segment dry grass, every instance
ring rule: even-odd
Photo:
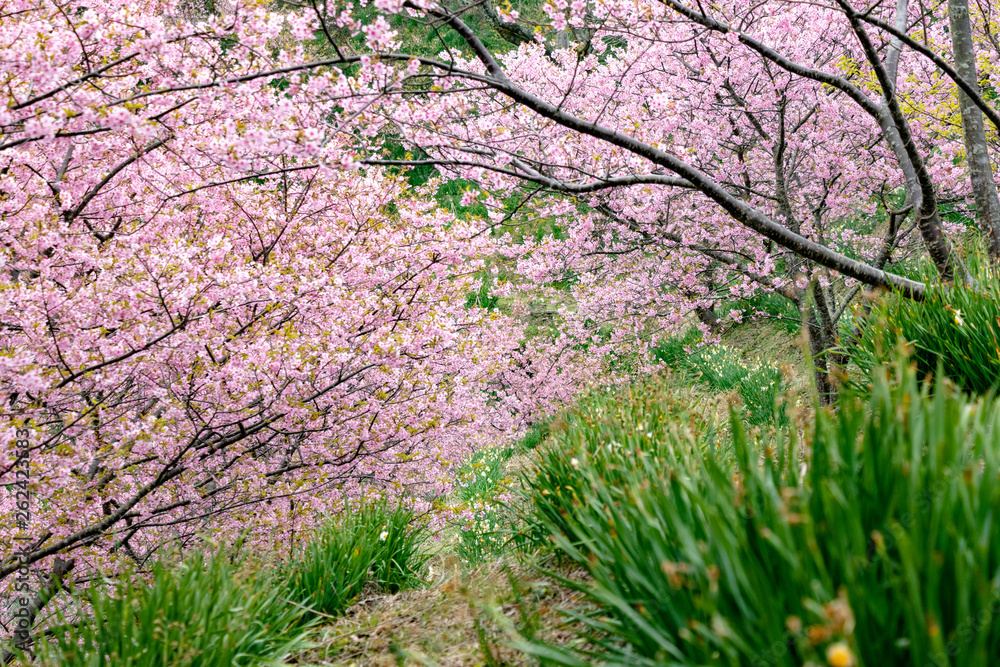
[[[586,605],[578,593],[541,574],[537,566],[508,559],[484,565],[470,571],[464,569],[456,557],[438,556],[432,566],[437,580],[427,588],[390,595],[373,594],[363,598],[342,618],[323,628],[318,637],[320,647],[299,658],[299,664],[315,667],[326,666],[351,667],[355,666],[424,665],[452,667],[533,665],[538,663],[506,644],[518,633],[534,629],[540,639],[557,644],[568,644],[578,640],[574,629],[559,611],[559,607],[580,610]],[[580,578],[581,572],[560,572],[561,577]]]

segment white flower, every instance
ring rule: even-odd
[[[379,539],[381,540],[379,541],[384,541],[388,536],[388,531],[384,530],[383,530],[380,535]]]
[[[955,311],[954,318],[956,323],[960,326],[964,326],[964,321],[961,316],[961,310],[959,309]]]
[[[570,462],[571,466],[575,469],[579,469],[579,463],[578,459],[574,457],[575,458],[572,458]]]

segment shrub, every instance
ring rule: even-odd
[[[130,576],[109,584],[95,585],[81,595],[89,604],[89,614],[76,625],[63,622],[51,630],[49,640],[37,644],[38,664],[63,667],[242,667],[277,664],[293,653],[307,648],[309,624],[303,622],[304,610],[288,604],[282,597],[280,588],[272,585],[266,577],[249,574],[232,565],[222,555],[206,559],[196,554],[177,567],[157,564],[149,582]]]
[[[748,322],[757,317],[772,320],[776,328],[789,334],[796,334],[801,328],[801,315],[797,307],[791,300],[776,293],[762,291],[749,298],[729,303],[720,308],[719,317],[724,318],[730,311],[737,310],[743,311],[743,321]]]
[[[336,616],[344,612],[358,596],[369,581],[388,593],[421,583],[423,568],[429,556],[425,549],[427,526],[415,518],[413,511],[404,507],[391,507],[384,501],[345,508],[343,512],[323,526],[294,558],[287,563],[282,570],[286,597],[310,609],[307,619],[317,615]]]
[[[697,328],[691,328],[682,334],[663,339],[652,350],[654,358],[671,368],[682,368],[690,354],[687,350],[701,341],[702,334]]]
[[[852,324],[859,325],[857,339],[845,332],[841,337],[846,342],[845,350],[865,376],[894,353],[898,342],[902,340],[912,348],[912,357],[922,377],[935,371],[940,363],[944,373],[964,390],[971,393],[984,393],[1000,385],[1000,284],[987,269],[981,269],[975,286],[945,286],[938,284],[930,286],[923,302],[914,302],[890,294],[876,304],[867,318],[856,316]]]
[[[524,642],[523,649],[558,664],[667,665],[986,665],[1000,652],[1000,592],[995,577],[1000,565],[1000,484],[1000,405],[993,399],[970,400],[938,384],[933,395],[904,364],[892,380],[878,370],[868,404],[845,396],[835,413],[819,409],[804,448],[795,443],[796,429],[780,430],[763,452],[750,448],[739,419],[732,419],[732,449],[712,446],[711,433],[689,432],[679,424],[648,424],[673,417],[654,402],[634,394],[589,422],[576,422],[562,438],[568,443],[606,444],[610,438],[636,432],[621,458],[579,458],[573,447],[546,449],[532,497],[538,518],[562,552],[586,570],[593,582],[576,585],[601,607],[594,615],[577,616],[592,649],[569,649]],[[557,493],[568,499],[556,507],[551,498]],[[572,502],[560,489],[573,488]]]

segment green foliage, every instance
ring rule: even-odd
[[[324,525],[295,557],[276,570],[255,574],[240,563],[233,565],[221,555],[206,560],[197,554],[175,568],[158,563],[148,582],[129,575],[117,582],[95,585],[81,597],[90,607],[82,622],[73,625],[60,618],[48,641],[39,643],[40,664],[64,667],[221,667],[286,664],[282,660],[309,647],[308,636],[319,617],[340,615],[357,597],[367,582],[391,593],[422,582],[421,574],[429,555],[424,548],[429,529],[407,508],[391,507],[384,501],[348,508]]]
[[[540,450],[540,463],[534,470],[522,475],[522,493],[533,509],[527,516],[526,539],[537,545],[545,544],[554,527],[564,533],[570,530],[568,520],[587,498],[593,477],[612,489],[623,484],[630,468],[646,457],[660,460],[671,455],[676,430],[680,429],[698,434],[714,433],[713,425],[691,409],[691,404],[664,390],[653,381],[608,395],[597,394],[583,399],[553,425],[551,439]]]
[[[728,303],[719,309],[718,317],[722,320],[730,311],[739,310],[744,311],[744,322],[751,322],[757,312],[763,313],[762,317],[773,320],[777,328],[789,334],[797,333],[801,328],[800,312],[792,301],[774,292],[758,292],[752,297]]]
[[[563,554],[584,568],[593,581],[575,585],[600,607],[593,615],[576,615],[591,648],[569,649],[524,640],[521,647],[550,664],[667,665],[986,665],[1000,652],[1000,592],[994,576],[1000,566],[1000,484],[1000,404],[994,398],[969,399],[939,383],[932,394],[905,363],[894,373],[878,368],[868,403],[845,396],[835,412],[819,409],[802,445],[795,441],[799,428],[779,429],[763,451],[750,445],[740,419],[732,418],[731,448],[715,445],[712,432],[689,428],[683,413],[660,406],[664,399],[638,391],[593,404],[546,449],[530,495],[538,521]]]
[[[459,557],[464,563],[475,565],[502,557],[512,549],[525,546],[525,536],[509,503],[510,495],[518,478],[507,471],[508,461],[517,454],[534,450],[549,437],[551,420],[544,420],[532,426],[516,446],[504,448],[497,447],[480,450],[471,456],[461,467],[455,475],[460,489],[457,494],[465,509],[472,513],[471,519],[463,524],[456,550]]]
[[[704,382],[713,391],[728,391],[736,388],[746,407],[746,418],[751,424],[761,425],[787,422],[784,410],[779,405],[779,398],[783,392],[784,384],[779,369],[759,360],[749,365],[730,349],[722,345],[698,347],[691,352],[686,351],[700,342],[701,333],[693,328],[681,335],[666,339],[660,342],[653,352],[656,359],[673,369],[688,373],[696,380]]]
[[[381,152],[386,159],[401,160],[415,159],[417,160],[426,159],[430,156],[424,151],[405,146],[396,137],[386,137],[383,141]],[[414,187],[423,186],[428,180],[440,174],[434,166],[425,164],[411,167],[393,167],[389,169],[390,173],[401,173],[405,175],[409,184]]]
[[[478,189],[478,184],[462,179],[453,179],[442,183],[438,188],[435,194],[435,199],[439,206],[454,213],[457,217],[464,218],[475,217],[486,218],[488,214],[487,208],[481,203],[477,202],[470,206],[461,206],[461,200],[466,191]]]
[[[713,391],[728,391],[738,386],[742,380],[754,371],[738,355],[728,348],[722,345],[700,347],[687,360],[687,368]]]
[[[89,602],[90,610],[79,624],[69,624],[61,617],[48,640],[37,643],[38,664],[62,667],[224,667],[280,664],[289,655],[308,647],[309,622],[304,622],[304,609],[286,603],[282,590],[265,576],[249,574],[220,555],[206,560],[197,554],[176,567],[157,564],[149,581],[127,576],[116,582],[95,584],[81,596]]]
[[[456,548],[456,553],[463,563],[473,566],[498,559],[507,553],[513,530],[509,516],[503,507],[492,504],[475,507],[473,519],[462,528],[461,536]]]
[[[513,531],[511,519],[505,501],[514,480],[506,471],[506,464],[515,453],[515,448],[492,447],[477,451],[462,465],[456,476],[459,487],[458,497],[466,508],[473,513],[472,519],[462,527],[457,552],[460,559],[467,564],[477,564],[498,558],[504,554]]]
[[[738,392],[744,403],[745,409],[744,417],[747,422],[753,425],[764,425],[773,423],[786,424],[788,419],[783,406],[779,405],[780,398],[784,386],[781,372],[773,366],[763,363],[758,363],[754,370],[742,379],[738,386]]]
[[[384,501],[366,503],[358,507],[348,507],[322,527],[296,556],[285,565],[281,573],[287,598],[326,616],[337,616],[355,601],[366,583],[370,582],[391,593],[421,583],[423,569],[429,556],[425,549],[428,532],[426,525],[416,519],[412,511],[403,507],[391,507]],[[306,619],[316,616],[311,610]]]
[[[701,341],[702,335],[698,329],[691,327],[682,334],[661,340],[653,350],[653,355],[656,360],[671,368],[677,369],[683,366],[690,354],[688,350]]]
[[[455,55],[468,54],[468,45],[462,37],[452,30],[441,29],[429,30],[425,21],[404,12],[389,14],[379,11],[370,2],[354,2],[350,10],[353,17],[364,24],[372,24],[378,14],[385,18],[401,42],[400,52],[453,62]],[[493,29],[482,13],[474,9],[463,13],[462,18],[493,53],[502,53],[514,49],[515,45],[507,41]],[[343,49],[346,45],[355,52],[365,52],[366,41],[363,33],[352,34],[349,30],[336,27],[336,16],[326,13],[325,18],[333,38]],[[545,20],[541,10],[542,2],[519,3],[519,9],[526,20]],[[335,56],[335,50],[323,33],[318,31],[311,45],[318,55]],[[354,69],[344,68],[350,73]]]
[[[936,371],[940,362],[944,374],[969,393],[984,393],[1000,385],[1000,285],[987,270],[981,270],[974,286],[946,286],[939,284],[930,286],[923,302],[914,302],[895,295],[887,295],[875,304],[869,316],[856,315],[853,323],[858,325],[858,337],[852,337],[849,331],[841,334],[846,352],[867,377],[871,370],[893,355],[900,339],[912,348],[912,357],[922,377]]]
[[[515,453],[514,448],[489,447],[477,451],[460,467],[456,474],[456,478],[460,487],[458,494],[459,498],[464,501],[473,501],[481,499],[493,498],[506,492],[508,486],[505,465]]]
[[[535,449],[550,435],[551,422],[550,418],[536,423],[528,430],[517,447],[522,451],[530,451]]]
[[[465,307],[470,308],[477,307],[489,310],[494,310],[498,308],[499,298],[491,293],[492,282],[490,274],[484,272],[479,289],[466,295]]]

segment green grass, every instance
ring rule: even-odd
[[[744,417],[749,424],[756,425],[763,425],[775,423],[787,424],[788,418],[781,403],[784,384],[781,372],[776,367],[763,363],[758,363],[752,372],[742,379],[738,386],[739,394],[744,403],[745,409]]]
[[[748,324],[760,318],[773,320],[777,328],[787,334],[796,334],[801,328],[801,315],[794,303],[787,298],[773,292],[765,292],[761,291],[749,298],[723,304],[718,313],[720,320],[725,318],[730,311],[737,310],[743,311],[743,323]]]
[[[310,647],[312,630],[320,621],[343,614],[369,583],[388,594],[423,583],[423,570],[429,556],[425,548],[429,529],[411,510],[381,501],[348,507],[321,527],[299,553],[278,567],[254,572],[238,558],[233,565],[223,553],[209,558],[196,554],[177,566],[158,562],[148,580],[131,575],[75,594],[84,607],[83,621],[73,625],[60,616],[47,641],[38,644],[39,664],[56,667],[247,667],[278,664]]]
[[[1000,383],[1000,284],[988,268],[972,266],[977,279],[975,286],[933,284],[922,302],[909,301],[894,295],[887,295],[875,304],[869,316],[856,315],[852,324],[857,324],[859,337],[854,339],[847,330],[841,334],[845,350],[867,379],[868,373],[896,353],[897,344],[902,342],[912,350],[912,357],[921,376],[935,373],[940,362],[944,374],[967,392],[981,394],[997,388]]]
[[[713,345],[699,348],[687,360],[686,367],[699,380],[707,384],[711,390],[716,392],[727,391],[737,387],[743,379],[752,373],[754,369],[746,364],[736,353],[722,345]]]
[[[357,507],[347,507],[318,531],[310,542],[281,569],[280,579],[284,582],[284,596],[311,610],[303,617],[308,620],[320,615],[329,617],[341,615],[358,597],[366,583],[372,583],[382,590],[392,593],[404,588],[419,585],[422,581],[422,573],[429,556],[425,548],[428,532],[426,525],[417,519],[411,510],[404,507],[392,507],[384,501],[367,503]]]
[[[38,664],[54,667],[243,667],[278,664],[292,654],[307,648],[310,624],[304,621],[304,609],[288,604],[281,589],[266,576],[249,573],[220,556],[205,559],[196,554],[176,567],[158,564],[148,581],[130,576],[76,593],[89,604],[81,622],[69,625],[63,617],[47,639],[37,643]]]
[[[671,368],[681,368],[691,354],[688,350],[694,347],[701,341],[702,335],[698,329],[691,327],[682,334],[662,339],[652,351],[654,359]]]
[[[549,437],[552,419],[543,419],[533,425],[515,445],[508,447],[491,447],[477,451],[463,463],[456,473],[458,485],[457,497],[466,511],[471,512],[471,519],[461,523],[456,553],[464,564],[474,566],[501,558],[513,549],[525,547],[523,532],[517,512],[511,505],[510,500],[518,477],[508,469],[510,459],[518,454],[534,451]]]
[[[714,425],[691,407],[689,400],[664,390],[657,382],[648,382],[609,395],[597,394],[584,398],[561,418],[559,428],[554,430],[548,444],[539,449],[540,465],[522,474],[520,495],[532,509],[526,515],[525,539],[536,546],[548,544],[553,532],[568,532],[570,517],[585,501],[594,477],[611,489],[624,484],[629,470],[645,458],[660,460],[670,456],[678,430],[699,435],[715,432]]]
[[[522,451],[530,451],[536,449],[550,434],[551,419],[545,419],[534,424],[525,435],[520,442],[519,447]]]
[[[746,418],[751,424],[760,425],[786,422],[787,418],[779,402],[785,388],[781,372],[774,366],[758,359],[749,363],[741,358],[733,349],[721,344],[697,347],[701,333],[692,328],[683,334],[661,341],[653,351],[654,358],[671,368],[686,374],[694,381],[704,383],[712,392],[722,392],[737,389],[746,407]]]
[[[456,475],[459,488],[458,497],[467,511],[472,512],[472,519],[461,526],[460,538],[456,550],[460,559],[468,565],[476,565],[498,558],[505,553],[513,532],[512,520],[505,500],[515,479],[507,473],[506,464],[516,452],[515,448],[490,447],[476,452],[461,467]]]
[[[732,418],[732,436],[720,444],[711,429],[700,428],[676,403],[647,389],[595,400],[546,449],[529,493],[538,525],[546,530],[559,551],[586,571],[593,583],[576,585],[601,609],[595,614],[577,615],[589,647],[573,649],[524,640],[520,647],[552,664],[683,665],[984,665],[1000,653],[1000,484],[1000,405],[994,398],[968,399],[939,383],[934,391],[918,385],[916,373],[904,363],[891,373],[877,368],[869,399],[843,398],[835,412],[819,409],[802,442],[796,440],[798,428],[780,429],[760,448],[750,445],[740,419]]]

